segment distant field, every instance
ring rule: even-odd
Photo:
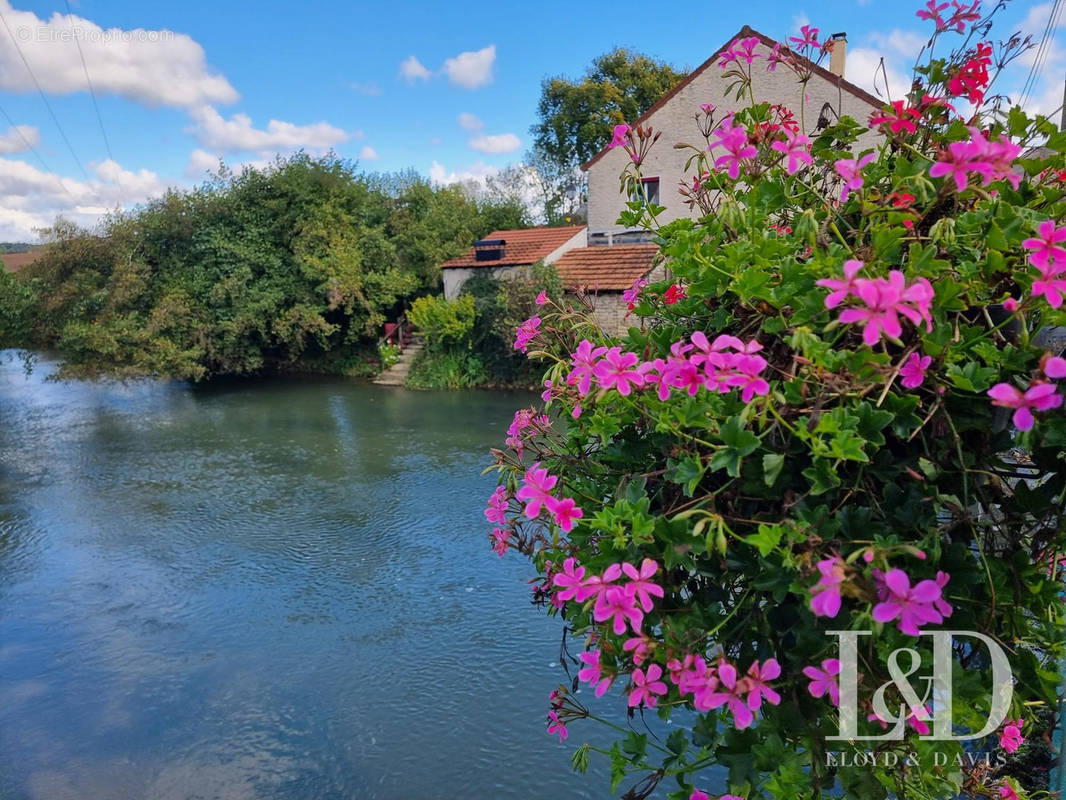
[[[0,255],[7,270],[12,271],[16,271],[34,261],[40,255],[40,251],[35,252],[13,253],[4,254]]]

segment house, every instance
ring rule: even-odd
[[[685,163],[691,156],[691,151],[674,149],[675,142],[703,143],[695,119],[703,103],[717,105],[716,119],[720,119],[724,111],[739,107],[737,101],[725,91],[732,79],[723,77],[725,71],[718,64],[720,56],[736,39],[756,38],[758,42],[754,52],[760,55],[753,77],[753,89],[757,101],[783,105],[792,110],[799,120],[802,88],[793,72],[781,66],[772,72],[766,70],[767,57],[777,42],[746,25],[638,119],[630,122],[630,126],[643,125],[663,134],[642,165],[645,189],[650,199],[667,208],[659,218],[661,224],[693,214],[678,190],[680,186],[692,184],[692,175],[685,170]],[[809,135],[817,130],[820,119],[834,120],[847,114],[864,124],[872,112],[881,109],[886,103],[844,78],[847,41],[844,34],[835,34],[829,70],[812,64],[812,76],[805,89],[804,132]],[[628,230],[616,223],[630,198],[619,193],[619,178],[629,158],[623,148],[604,148],[581,167],[588,177],[588,236],[590,246],[649,240],[649,234],[643,230]],[[873,146],[880,134],[871,130],[860,141],[859,147]]]
[[[586,247],[586,226],[566,226],[494,231],[481,240],[475,242],[468,252],[441,265],[444,294],[447,299],[457,298],[465,281],[474,275],[487,273],[496,279],[518,271],[523,274],[535,263],[555,264],[566,252],[579,247]]]
[[[663,280],[669,275],[647,230],[628,230],[616,222],[630,198],[619,193],[619,178],[629,158],[622,148],[606,147],[581,167],[588,175],[588,227],[538,228],[521,231],[496,231],[477,243],[466,255],[442,264],[445,295],[456,298],[464,281],[478,270],[490,269],[496,278],[541,260],[555,266],[566,286],[583,289],[594,306],[593,317],[608,334],[622,334],[632,321],[621,293],[640,279]],[[702,142],[695,120],[702,104],[714,103],[722,113],[738,102],[726,93],[730,82],[718,64],[720,56],[735,40],[755,37],[762,65],[777,42],[746,25],[631,125],[649,126],[664,134],[641,166],[648,199],[666,208],[658,219],[662,224],[694,213],[678,189],[693,179],[684,168],[692,152],[673,148],[673,142]],[[804,91],[793,72],[782,67],[774,71],[756,70],[752,79],[757,100],[786,106],[798,114],[802,93],[805,104],[802,116],[806,134],[813,134],[820,126],[846,115],[864,123],[873,111],[882,109],[884,102],[845,79],[846,35],[834,34],[829,70],[805,61],[812,75]],[[880,133],[872,130],[860,137],[859,148],[875,145]]]

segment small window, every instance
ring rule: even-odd
[[[659,177],[641,178],[642,187],[642,191],[635,189],[631,199],[649,204],[658,205],[660,201],[659,182]]]

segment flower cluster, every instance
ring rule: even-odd
[[[954,76],[948,82],[948,88],[953,96],[960,96],[965,94],[971,103],[979,104],[983,101],[985,90],[990,82],[988,68],[991,64],[992,46],[987,43],[979,43],[973,56],[961,66]]]
[[[824,300],[827,309],[833,309],[850,297],[860,300],[865,307],[845,309],[838,318],[841,323],[863,323],[863,342],[870,347],[877,344],[883,334],[897,341],[903,332],[898,315],[903,315],[915,325],[925,321],[927,332],[932,330],[931,304],[934,297],[933,287],[927,279],[921,277],[909,284],[900,270],[892,270],[887,278],[856,278],[864,263],[857,260],[847,260],[844,266],[844,280],[820,279],[815,284],[833,290]]]
[[[982,179],[982,186],[987,186],[995,180],[1007,179],[1014,188],[1018,187],[1022,176],[1014,171],[1014,161],[1021,152],[1021,147],[1004,138],[994,142],[987,139],[979,129],[970,127],[970,141],[951,142],[946,153],[942,153],[940,159],[930,167],[930,177],[952,176],[958,191],[962,193],[967,187],[970,174],[976,172]]]
[[[1057,227],[1054,220],[1047,220],[1038,225],[1038,236],[1025,239],[1022,243],[1023,247],[1032,251],[1028,256],[1029,263],[1040,273],[1040,278],[1032,283],[1032,296],[1037,297],[1044,296],[1051,307],[1057,309],[1062,305],[1066,289],[1066,249],[1060,245],[1066,241],[1066,227]]]
[[[756,157],[758,153],[757,147],[749,143],[747,131],[743,126],[733,125],[733,117],[729,116],[722,120],[708,149],[713,152],[713,148],[720,147],[727,152],[723,155],[717,157],[714,162],[715,169],[725,170],[730,178],[738,179],[742,161]]]
[[[506,444],[514,450],[520,458],[524,450],[524,445],[531,437],[544,432],[550,428],[551,422],[547,415],[542,413],[538,414],[534,408],[516,410],[512,423],[507,430]]]
[[[534,463],[526,472],[523,478],[523,484],[516,494],[516,499],[525,503],[523,514],[530,519],[535,519],[541,514],[542,505],[564,532],[568,532],[572,530],[576,520],[582,518],[583,512],[572,498],[557,498],[550,493],[559,481],[558,476],[550,475],[545,468],[540,467],[539,463]]]
[[[878,570],[872,570],[880,601],[873,609],[874,621],[885,623],[896,620],[898,629],[909,636],[920,636],[919,626],[927,624],[938,624],[953,613],[952,607],[943,597],[942,592],[950,577],[947,573],[938,572],[935,580],[928,579],[920,581],[912,587],[910,578],[902,569],[894,568],[883,573]]]
[[[778,705],[781,699],[779,694],[770,687],[768,682],[781,676],[780,664],[773,658],[766,660],[761,666],[758,661],[752,662],[746,674],[740,674],[737,667],[724,658],[710,665],[701,655],[686,654],[683,658],[667,661],[667,667],[671,683],[677,686],[682,697],[691,696],[693,707],[700,711],[708,711],[725,706],[730,713],[736,728],[741,731],[751,725],[764,700],[771,705]]]
[[[514,344],[514,349],[519,350],[525,354],[528,350],[529,343],[540,334],[539,327],[542,321],[540,317],[534,316],[524,321],[521,325],[516,328],[516,338]]]

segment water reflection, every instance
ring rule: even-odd
[[[43,362],[29,379],[11,362],[0,363],[0,798],[272,798],[599,797],[606,793],[603,771],[581,780],[569,771],[570,746],[556,746],[544,732],[545,694],[562,676],[548,665],[558,648],[558,626],[526,603],[528,568],[517,559],[498,560],[488,548],[481,512],[492,478],[478,476],[488,447],[497,444],[513,410],[529,397],[499,393],[413,393],[330,380],[237,383],[194,389],[178,384],[50,383]]]

